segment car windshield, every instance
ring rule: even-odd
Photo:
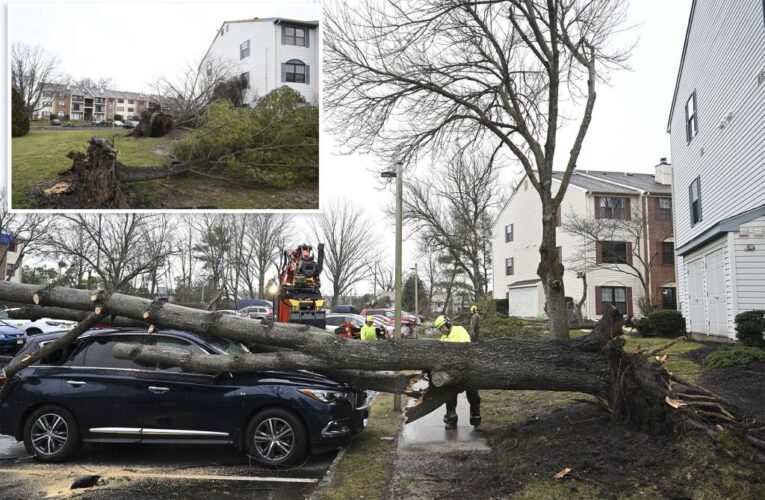
[[[244,354],[251,353],[249,349],[241,343],[221,338],[214,339],[208,339],[209,343],[227,355],[233,355]]]

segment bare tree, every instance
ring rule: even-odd
[[[329,205],[312,223],[312,230],[315,241],[325,243],[325,274],[332,285],[332,310],[337,305],[339,297],[347,294],[353,286],[370,276],[370,262],[373,258],[374,247],[371,239],[367,237],[371,224],[360,214],[360,210],[350,202],[342,200]]]
[[[84,263],[80,264],[98,275],[101,283],[106,290],[115,291],[127,290],[133,287],[133,280],[156,272],[174,252],[172,233],[172,225],[166,216],[139,214],[127,214],[91,215],[74,214],[60,216],[62,223],[61,228],[55,236],[47,239],[48,252],[65,261]]]
[[[204,61],[197,66],[188,63],[176,77],[163,76],[156,84],[159,103],[163,111],[174,116],[175,126],[188,126],[193,124],[196,119],[205,109],[212,99],[215,87],[230,76],[230,69],[228,65],[220,61],[215,60]]]
[[[113,84],[113,79],[110,77],[96,77],[98,78],[84,77],[86,78],[77,79],[72,82],[75,85],[92,89],[105,89],[111,87]]]
[[[5,279],[10,280],[22,265],[24,257],[28,254],[35,254],[44,248],[46,240],[55,232],[58,221],[57,217],[45,214],[22,214],[12,213],[7,210],[7,200],[4,192],[0,192],[0,233],[7,234],[10,240],[7,245],[0,246],[0,262],[6,262],[7,255],[11,247],[15,246],[17,254],[15,262],[11,268],[6,267],[5,274]]]
[[[638,203],[623,214],[624,218],[595,218],[579,215],[573,210],[561,226],[565,231],[580,238],[581,244],[576,247],[571,256],[572,268],[583,275],[586,284],[586,271],[597,269],[608,269],[636,278],[643,288],[643,296],[639,302],[642,314],[649,315],[655,307],[651,280],[652,272],[658,262],[660,248],[656,245],[650,245],[648,239],[648,212]],[[661,242],[672,234],[671,229],[653,225],[650,239]]]
[[[371,267],[370,272],[372,276],[375,299],[377,298],[378,293],[393,291],[394,287],[394,272],[393,268],[389,263],[386,255],[379,250],[376,255],[371,259],[370,266]]]
[[[250,274],[257,280],[257,298],[265,298],[265,286],[269,268],[273,266],[278,266],[282,251],[286,248],[289,239],[293,237],[293,216],[286,214],[252,214],[247,237],[248,244],[252,250],[252,263],[249,267]]]
[[[49,53],[42,47],[38,45],[33,47],[16,41],[12,46],[11,63],[11,84],[18,92],[23,102],[26,115],[31,119],[33,113],[43,108],[44,101],[43,99],[46,88],[54,84],[64,83],[66,77],[59,71],[60,61],[58,57]]]
[[[464,155],[461,149],[443,168],[406,183],[404,198],[404,218],[412,231],[422,243],[423,247],[447,253],[456,267],[468,278],[472,286],[472,301],[486,293],[488,283],[486,277],[488,251],[493,215],[499,201],[499,184],[497,179],[496,150],[490,155],[483,155],[479,152]]]
[[[627,3],[622,0],[552,0],[545,2],[530,0],[491,0],[473,3],[462,0],[370,0],[359,4],[338,0],[325,7],[325,102],[338,133],[351,150],[376,152],[385,162],[400,161],[414,162],[423,155],[438,156],[460,137],[476,143],[498,143],[519,161],[540,198],[543,209],[543,230],[538,271],[545,291],[551,332],[558,338],[568,337],[562,266],[556,255],[555,213],[564,196],[589,127],[596,98],[596,83],[609,69],[623,65],[629,50],[612,49],[611,36],[623,21]],[[567,122],[577,130],[562,165],[565,171],[558,193],[552,192],[552,172],[558,144],[558,129]]]
[[[198,234],[197,242],[193,249],[195,258],[202,263],[202,268],[210,280],[212,287],[212,300],[208,301],[210,308],[215,308],[220,299],[229,294],[229,284],[227,272],[227,266],[231,265],[231,251],[234,241],[234,237],[230,218],[224,214],[214,214],[206,213],[188,219],[191,225]]]

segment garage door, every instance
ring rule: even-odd
[[[723,254],[723,250],[719,249],[710,254],[705,257],[705,275],[708,313],[708,325],[710,334],[727,336],[727,309],[725,289],[725,280]]]
[[[513,316],[528,317],[537,317],[537,286],[534,287],[514,289],[509,291],[509,314]]]
[[[687,278],[689,298],[689,314],[690,328],[692,332],[701,333],[706,333],[705,303],[704,296],[703,269],[703,259],[700,258],[687,263]]]

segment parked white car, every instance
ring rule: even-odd
[[[34,321],[22,319],[10,319],[8,315],[7,311],[0,311],[0,321],[24,331],[29,335],[33,335],[43,333],[48,333],[57,331],[68,330],[75,326],[77,322],[73,321],[53,319],[51,318],[42,318]]]
[[[115,120],[113,123],[113,126],[116,127],[124,127],[124,122],[119,120]]]

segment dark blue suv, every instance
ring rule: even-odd
[[[206,355],[234,355],[248,352],[243,345],[223,339],[208,339],[180,331],[160,331],[153,334],[131,329],[90,330],[68,348],[21,371],[10,380],[0,380],[10,385],[0,401],[0,432],[24,441],[26,450],[42,462],[62,462],[74,455],[83,442],[116,443],[186,443],[233,444],[262,463],[270,465],[296,464],[309,452],[321,453],[341,446],[364,428],[368,414],[367,395],[320,375],[308,372],[225,373],[212,375],[184,372],[180,368],[115,359],[111,350],[116,343],[133,343],[175,348]],[[61,336],[64,332],[33,336],[15,360]]]

